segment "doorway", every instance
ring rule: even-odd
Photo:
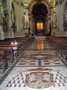
[[[48,15],[48,11],[47,6],[42,3],[37,3],[33,5],[32,12],[32,16],[34,20],[35,29],[34,32],[36,35],[45,35],[46,33],[46,20]]]

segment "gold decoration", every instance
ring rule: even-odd
[[[38,22],[37,25],[37,29],[39,30],[43,30],[43,23],[42,22]]]

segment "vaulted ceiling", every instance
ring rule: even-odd
[[[43,1],[47,1],[46,2],[53,4],[56,2],[56,4],[60,4],[64,1],[66,0],[43,0]],[[22,0],[25,5],[28,5],[31,1],[35,1],[37,0]],[[42,1],[40,0],[37,1]]]
[[[57,0],[14,0],[18,2],[23,2],[24,6],[28,7],[28,5],[32,2],[39,1],[37,2],[44,1],[51,4],[51,5],[55,4],[55,1]]]

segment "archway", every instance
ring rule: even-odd
[[[32,8],[32,16],[34,20],[35,26],[35,27],[34,33],[37,35],[44,35],[46,32],[46,28],[45,26],[46,24],[45,25],[47,17],[48,13],[48,10],[46,6],[47,5],[42,4],[44,3],[39,3],[39,2],[35,4],[34,4]]]
[[[41,35],[39,34],[43,35],[47,35],[51,34],[50,25],[50,14],[51,10],[50,9],[50,4],[46,1],[42,0],[38,1],[40,0],[32,0],[29,4],[28,8],[29,12],[29,18],[30,26],[31,34],[33,32],[37,35]],[[39,28],[41,29],[37,30],[37,26],[41,27]],[[38,23],[37,24],[37,22],[38,22]]]

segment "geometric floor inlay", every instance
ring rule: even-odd
[[[17,75],[10,80],[6,86],[9,87],[24,87],[24,80],[22,72],[21,73]]]
[[[59,87],[63,86],[63,87],[67,86],[67,75],[66,77],[63,73],[62,75],[61,73],[51,69],[45,68],[47,69],[37,68],[35,69],[29,69],[25,72],[27,73],[20,72],[22,73],[20,73],[14,77],[13,76],[12,80],[10,80],[6,86],[9,87],[27,87],[36,89],[39,88],[37,89],[42,89],[52,87],[50,86],[57,87],[55,86]]]
[[[33,57],[21,58],[22,59],[18,62],[16,66],[25,66],[34,67],[32,66],[38,67],[39,65],[42,66],[49,66],[47,65],[51,66],[55,66],[60,65],[58,66],[63,65],[64,65],[60,59],[58,58],[60,57],[52,56],[42,56],[41,58],[41,55],[39,59],[39,56],[35,56]]]
[[[32,43],[32,48],[31,45],[28,49],[24,50],[23,56],[22,57],[16,65],[15,68],[11,74],[11,76],[13,72],[15,73],[14,71],[16,70],[17,75],[16,75],[13,77],[9,76],[11,77],[11,80],[7,79],[9,80],[6,85],[7,88],[9,89],[13,88],[12,89],[15,87],[22,87],[18,89],[26,90],[30,90],[29,89],[31,90],[33,89],[35,90],[39,89],[48,90],[64,90],[63,88],[65,88],[65,90],[66,90],[67,90],[66,87],[67,87],[67,74],[66,69],[63,62],[62,62],[60,57],[59,56],[57,52],[57,50],[53,50],[55,49],[48,44],[50,43],[44,42],[44,46],[43,43],[41,45],[41,42],[36,40],[36,43],[35,41],[33,45]],[[41,49],[42,46],[42,51]],[[29,49],[30,47],[30,51]],[[17,68],[17,70],[15,69]],[[19,73],[17,72],[21,72]],[[44,50],[43,48],[44,47]],[[61,88],[63,89],[60,89]]]

